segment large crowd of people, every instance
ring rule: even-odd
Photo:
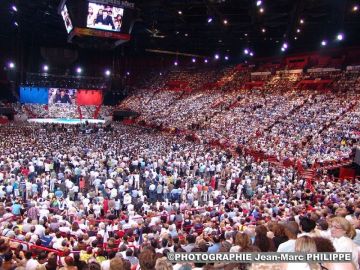
[[[100,125],[87,124],[70,126],[54,124],[31,124],[16,122],[0,126],[0,204],[0,269],[9,270],[101,270],[234,269],[317,269],[342,270],[359,269],[360,221],[360,185],[355,181],[338,181],[323,171],[319,171],[315,182],[307,179],[293,167],[280,166],[265,159],[259,161],[241,148],[251,148],[279,158],[290,158],[302,160],[308,164],[347,157],[359,140],[359,94],[356,87],[345,92],[337,83],[333,85],[340,91],[326,92],[302,89],[300,94],[294,87],[302,75],[277,75],[268,77],[262,89],[240,89],[250,75],[230,68],[223,72],[202,72],[189,78],[189,72],[163,75],[155,77],[147,93],[145,87],[125,100],[119,107],[141,112],[137,125],[130,126],[119,123]],[[202,263],[172,262],[166,259],[169,252],[351,252],[353,262],[315,264],[311,263],[285,264]],[[187,78],[194,91],[166,91],[166,77],[173,81]],[[180,132],[166,132],[140,123],[193,131],[199,140],[194,140]],[[19,113],[39,113],[44,111],[44,107],[13,105]],[[236,147],[223,148],[210,142],[225,141]],[[96,107],[82,109],[83,116],[95,114]],[[102,118],[111,113],[112,108],[104,106]],[[198,84],[217,85],[220,89],[209,89]],[[347,75],[341,75],[339,80],[346,80]],[[360,82],[351,75],[355,85]]]
[[[164,88],[158,87],[154,94],[148,93],[148,101],[143,103],[141,98],[130,97],[120,105],[142,113],[137,122],[184,130],[195,130],[196,136],[203,141],[221,140],[233,145],[237,145],[262,152],[267,155],[276,157],[279,161],[288,159],[306,161],[311,164],[347,159],[359,138],[355,130],[358,122],[356,117],[357,113],[360,86],[359,73],[354,71],[340,71],[304,73],[278,73],[272,76],[264,75],[267,80],[262,88],[246,89],[246,84],[244,80],[249,79],[248,72],[232,69],[227,71],[227,75],[222,74],[208,81],[222,82],[220,86],[214,89],[190,92],[168,91]],[[321,80],[323,78],[334,81],[325,90],[313,89],[297,89],[297,84],[303,79]],[[335,130],[342,129],[342,124],[346,125],[347,132],[335,134]],[[172,80],[170,75],[162,81]],[[322,134],[328,138],[323,140]],[[344,86],[348,88],[344,93]],[[329,87],[333,90],[329,92]]]
[[[168,252],[219,252],[300,251],[309,252],[303,242],[308,242],[314,251],[336,251],[353,252],[353,264],[339,266],[330,264],[329,269],[358,269],[359,219],[359,183],[345,182],[334,182],[326,175],[321,175],[321,180],[311,185],[299,176],[293,168],[278,168],[265,161],[257,164],[250,156],[236,155],[229,152],[189,141],[179,136],[159,133],[150,129],[113,124],[111,128],[100,126],[17,125],[11,124],[0,128],[1,136],[8,139],[1,141],[0,181],[1,221],[0,257],[3,269],[91,269],[191,269],[256,269],[257,265],[227,264],[216,264],[212,265],[179,263],[172,265],[165,259]],[[81,132],[84,128],[92,132]]]

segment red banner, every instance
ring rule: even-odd
[[[79,105],[101,105],[103,101],[103,97],[102,92],[101,90],[86,90],[80,89],[77,91],[76,98],[76,104]]]

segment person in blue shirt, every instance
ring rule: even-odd
[[[45,233],[41,238],[40,240],[41,240],[43,246],[45,247],[49,247],[51,242],[53,238],[53,237],[49,235],[49,229],[47,229],[46,228]]]
[[[220,241],[220,237],[215,235],[214,237],[213,235],[213,238],[214,244],[208,248],[208,253],[215,253],[219,252],[221,245]]]
[[[21,214],[21,206],[18,201],[15,201],[13,205],[12,206],[12,214],[16,216],[20,216]]]
[[[59,187],[55,192],[55,196],[58,198],[63,198],[63,193],[60,189]]]

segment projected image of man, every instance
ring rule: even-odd
[[[72,103],[70,98],[68,94],[64,89],[60,89],[59,93],[56,95],[55,99],[55,103],[67,104],[71,104]]]

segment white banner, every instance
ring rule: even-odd
[[[360,65],[356,65],[358,66],[347,66],[346,70],[349,71],[360,70]]]
[[[341,71],[340,69],[332,68],[314,68],[312,69],[308,69],[308,72],[311,73],[329,72],[340,71]]]
[[[267,76],[271,75],[271,72],[255,72],[251,73],[251,76]]]

